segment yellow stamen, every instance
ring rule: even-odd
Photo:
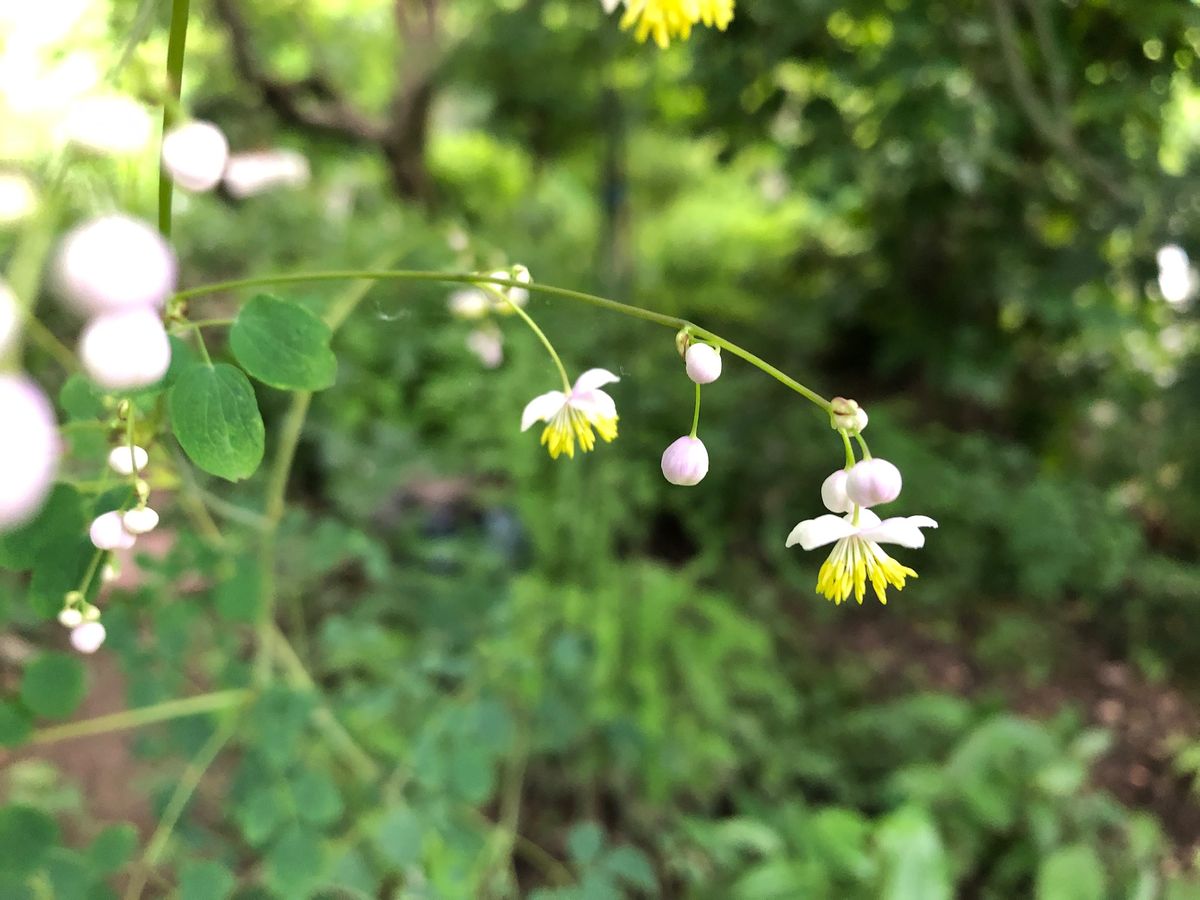
[[[886,590],[890,586],[902,591],[907,577],[916,578],[918,573],[892,558],[875,542],[852,536],[838,541],[820,570],[816,587],[817,592],[839,605],[853,593],[859,605],[863,604],[868,580],[881,604],[887,603]]]
[[[700,22],[707,26],[724,30],[733,17],[734,0],[626,0],[626,11],[621,21],[621,27],[626,29],[636,25],[634,33],[637,40],[644,42],[651,34],[659,47],[666,48],[674,35],[685,40],[689,37],[692,26]]]
[[[606,443],[616,438],[618,417],[609,417],[586,413],[567,402],[551,419],[546,426],[541,436],[541,444],[547,447],[552,458],[557,459],[563,452],[570,458],[574,457],[576,439],[582,453],[594,450],[597,432]]]

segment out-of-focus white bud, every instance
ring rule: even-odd
[[[141,447],[136,445],[131,448],[125,445],[111,449],[108,459],[109,467],[115,472],[121,475],[130,476],[136,471],[140,471],[147,466],[149,457],[147,451]]]
[[[125,513],[122,520],[125,530],[129,533],[136,536],[148,533],[156,528],[159,522],[159,515],[151,507],[134,508]]]
[[[722,370],[722,362],[719,350],[711,345],[703,343],[691,343],[685,353],[685,368],[690,379],[697,384],[708,384],[714,382],[720,377]]]
[[[5,282],[0,279],[0,357],[4,354],[17,333],[19,314],[16,296]]]
[[[0,225],[12,224],[27,218],[37,208],[38,198],[33,185],[27,177],[18,173],[5,172],[0,174]]]
[[[229,146],[226,138],[219,128],[211,123],[203,121],[192,121],[173,129],[164,136],[162,143],[162,162],[164,168],[176,184],[188,191],[199,192],[211,190],[221,181],[229,155]]]
[[[106,636],[106,629],[98,620],[84,623],[72,629],[70,636],[70,643],[76,651],[86,654],[91,654],[97,651],[104,643]]]
[[[61,454],[61,443],[52,407],[38,387],[22,376],[0,375],[0,448],[0,532],[29,520],[40,508],[53,483]]]
[[[492,305],[492,301],[483,291],[477,288],[466,288],[452,293],[448,299],[448,307],[451,313],[457,317],[468,320],[479,319],[486,315]]]
[[[105,564],[101,572],[101,581],[104,583],[110,583],[119,579],[119,568],[111,561]]]
[[[62,609],[57,617],[60,624],[68,628],[74,628],[83,623],[84,619],[83,614],[79,609],[72,607]]]
[[[846,482],[846,493],[850,500],[862,507],[870,507],[891,502],[900,495],[902,487],[902,477],[898,467],[884,459],[873,458],[858,462],[849,472]]]
[[[127,531],[124,525],[121,512],[115,510],[103,514],[96,518],[90,526],[89,535],[93,544],[97,549],[108,551],[132,548],[136,541],[135,535]]]
[[[476,328],[471,331],[466,340],[467,347],[479,360],[485,368],[494,369],[501,365],[503,361],[503,345],[502,336],[498,329]]]
[[[661,463],[662,472],[668,482],[681,486],[692,486],[698,484],[707,474],[709,467],[709,457],[706,447],[700,439],[689,436],[682,436],[672,443],[663,453]]]
[[[513,311],[511,306],[524,307],[527,303],[530,295],[527,288],[494,284],[490,286],[510,301],[495,300],[495,310],[503,314],[511,314]],[[507,279],[527,284],[532,282],[532,277],[528,269],[522,265],[516,265],[510,270],[497,270],[491,273],[489,277]]]
[[[56,278],[60,291],[82,315],[94,315],[138,308],[161,307],[169,294],[174,290],[177,268],[174,254],[158,232],[143,222],[121,215],[107,215],[78,226],[65,237],[56,262]]]
[[[1187,252],[1177,244],[1168,244],[1157,250],[1156,258],[1159,268],[1158,281],[1159,289],[1163,297],[1168,303],[1178,306],[1183,304],[1193,296],[1198,286],[1196,272],[1192,267]]]
[[[157,314],[149,310],[135,310],[100,316],[92,320],[85,329],[80,341],[79,354],[87,374],[99,386],[113,390],[125,390],[143,387],[156,383],[165,375],[170,363],[171,354],[169,341],[163,324]]]
[[[310,179],[311,173],[308,161],[302,154],[291,150],[276,149],[243,153],[236,153],[229,156],[224,173],[224,185],[234,197],[245,198],[280,187],[297,187],[306,185]]]
[[[836,396],[831,402],[831,415],[833,427],[840,430],[845,430],[851,434],[857,434],[862,432],[868,424],[868,417],[866,413],[854,400]]]
[[[62,122],[62,134],[73,144],[96,153],[107,155],[129,155],[138,153],[146,147],[152,135],[153,125],[149,112],[140,104],[128,97],[116,95],[86,97],[76,101],[68,110]]]
[[[854,505],[847,495],[846,485],[848,477],[848,472],[844,470],[837,470],[825,479],[821,487],[821,493],[822,501],[828,510],[834,513],[847,513],[852,511]]]

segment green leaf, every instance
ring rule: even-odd
[[[44,506],[35,518],[20,528],[0,534],[0,567],[19,571],[34,568],[44,548],[50,547],[58,543],[77,539],[85,533],[85,521],[81,496],[72,486],[57,483],[51,492]]]
[[[22,744],[29,736],[32,726],[30,715],[21,704],[13,700],[0,701],[0,746],[13,747]]]
[[[658,883],[652,866],[644,853],[630,845],[623,845],[615,848],[605,856],[603,863],[605,870],[615,877],[634,887],[650,892],[657,891]]]
[[[318,835],[300,826],[292,826],[284,832],[268,853],[265,862],[266,882],[283,897],[307,897],[320,879],[324,868],[324,847]]]
[[[885,900],[949,900],[951,893],[949,865],[940,836],[929,814],[918,806],[904,807],[889,815],[879,826],[877,837],[884,860],[884,882],[881,897]]]
[[[59,405],[70,420],[91,420],[103,418],[107,410],[104,402],[105,392],[83,375],[76,373],[68,377],[61,388],[58,398]]]
[[[138,835],[134,826],[126,823],[120,823],[106,828],[97,836],[88,849],[87,854],[93,868],[98,872],[106,875],[119,871],[128,861],[137,845]]]
[[[260,846],[268,840],[290,815],[286,802],[286,795],[282,796],[279,790],[270,785],[259,785],[238,805],[235,815],[247,842],[253,846]]]
[[[36,714],[48,718],[63,718],[73,713],[86,694],[86,688],[83,664],[76,658],[60,653],[45,653],[29,664],[24,671],[21,684],[21,698],[27,708]]]
[[[21,878],[39,868],[49,851],[58,843],[58,827],[53,820],[40,811],[24,806],[10,806],[0,809],[0,871],[9,877]]]
[[[84,897],[93,878],[90,869],[82,855],[76,851],[61,847],[54,847],[48,852],[44,865],[45,871],[52,890],[52,896],[58,898],[69,898]]]
[[[344,808],[342,798],[334,782],[326,775],[317,771],[304,771],[292,783],[291,787],[299,817],[303,820],[318,825],[328,825],[340,816]]]
[[[235,560],[232,575],[217,586],[213,594],[213,601],[219,615],[227,621],[249,623],[257,619],[261,599],[260,578],[260,568],[256,558],[249,555],[241,555]]]
[[[331,332],[326,324],[303,306],[267,295],[258,295],[241,309],[229,332],[230,348],[238,361],[251,376],[267,385],[286,390],[321,390],[329,387],[335,382],[337,366],[336,359],[329,347]]]
[[[1077,844],[1058,849],[1044,859],[1038,869],[1035,895],[1040,900],[1102,900],[1106,895],[1106,888],[1103,864],[1094,849],[1086,845]]]
[[[415,864],[421,857],[424,827],[416,813],[409,807],[397,807],[387,812],[375,829],[372,839],[379,853],[389,862],[399,869]]]
[[[181,869],[179,885],[179,900],[221,900],[231,893],[236,884],[235,876],[224,866],[214,861],[192,861],[185,862]]]
[[[595,860],[604,844],[604,834],[602,830],[595,822],[585,822],[577,825],[572,828],[567,838],[567,848],[572,860],[582,865],[586,865]]]
[[[189,458],[202,469],[230,481],[237,481],[252,475],[264,457],[265,429],[252,386],[241,371],[227,364],[208,365],[200,363],[183,369],[169,394],[169,408],[173,432]]]

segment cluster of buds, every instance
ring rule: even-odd
[[[676,336],[676,347],[683,358],[686,375],[696,386],[696,402],[692,432],[677,439],[668,446],[662,455],[661,468],[663,475],[669,483],[680,486],[695,486],[707,475],[710,463],[707,448],[697,435],[699,419],[700,386],[713,383],[721,376],[722,362],[719,349],[711,344],[692,340],[690,333],[685,329]]]
[[[496,369],[504,359],[502,332],[491,318],[492,314],[511,315],[528,304],[529,291],[526,287],[492,284],[481,281],[479,285],[455,290],[447,300],[449,311],[457,318],[475,323],[466,340],[466,346],[485,368]],[[506,279],[526,284],[531,283],[532,278],[528,268],[518,264],[507,270],[495,270],[488,277]]]
[[[98,608],[87,601],[82,592],[74,591],[66,595],[63,609],[58,614],[58,622],[70,631],[69,639],[72,647],[80,653],[89,654],[96,652],[103,644],[107,636],[106,629],[100,621],[100,612]]]

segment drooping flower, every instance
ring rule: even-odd
[[[156,313],[148,309],[136,309],[126,312],[112,313],[96,317],[88,324],[80,339],[79,354],[85,370],[94,383],[111,390],[125,390],[143,387],[156,383],[165,375],[170,364],[171,354],[169,340],[162,322]]]
[[[870,507],[894,501],[900,494],[902,487],[902,477],[898,468],[887,460],[875,458],[858,461],[848,473],[845,485],[846,493],[851,502],[863,507]]]
[[[687,39],[693,26],[700,23],[723,31],[733,18],[734,0],[625,0],[626,9],[621,21],[621,28],[626,29],[633,27],[635,38],[643,42],[651,35],[660,48],[667,48],[672,37]]]
[[[547,422],[539,443],[546,446],[553,459],[564,453],[573,458],[576,439],[582,452],[592,451],[597,433],[607,443],[616,438],[618,418],[614,400],[600,387],[619,381],[619,377],[604,369],[594,367],[580,375],[569,394],[562,391],[551,391],[538,396],[529,402],[523,412],[521,430],[525,431],[537,421]]]
[[[23,376],[0,375],[0,420],[3,436],[0,440],[0,532],[29,520],[40,508],[51,488],[58,469],[62,446],[52,407],[40,389]]]
[[[707,474],[709,467],[709,457],[706,447],[699,438],[684,435],[673,442],[663,453],[661,463],[662,472],[668,482],[681,486],[692,486],[698,484]]]
[[[133,548],[137,537],[126,529],[121,511],[114,510],[100,515],[92,523],[89,530],[89,534],[92,544],[98,549],[107,551]]]
[[[228,140],[217,126],[205,121],[192,121],[174,128],[163,137],[161,151],[163,167],[177,185],[188,191],[199,192],[211,190],[219,183],[224,173],[229,154]]]
[[[722,362],[719,350],[708,344],[697,342],[689,345],[685,353],[685,368],[690,379],[697,384],[708,384],[714,382],[720,377],[722,370]]]

